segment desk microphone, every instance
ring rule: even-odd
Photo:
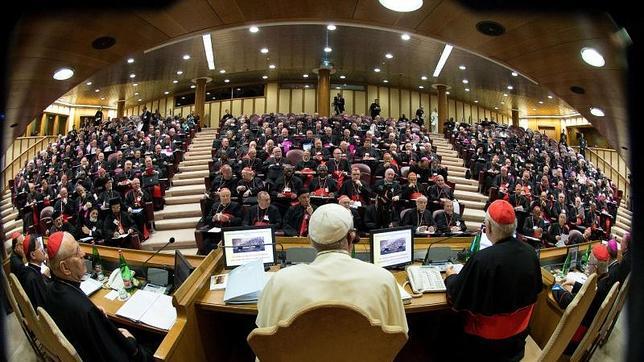
[[[170,244],[175,242],[175,238],[173,237],[171,237],[167,243],[155,252],[155,253],[145,260],[145,261],[142,265],[142,267],[145,272],[146,280],[147,278],[147,270],[145,267],[148,262],[160,252]]]

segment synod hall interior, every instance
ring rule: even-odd
[[[0,183],[3,248],[2,298],[5,360],[106,361],[432,361],[450,360],[599,361],[638,360],[628,340],[637,298],[630,275],[634,199],[631,186],[635,141],[630,138],[627,83],[628,51],[633,42],[626,27],[606,12],[481,9],[456,0],[178,0],[113,8],[66,7],[50,12],[23,13],[11,31],[7,51]]]

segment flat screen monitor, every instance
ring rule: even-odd
[[[222,237],[225,268],[233,268],[254,260],[261,259],[264,264],[268,266],[275,263],[275,235],[272,226],[245,226],[247,227],[224,228],[222,231]]]
[[[579,246],[573,246],[568,249],[568,255],[570,255],[570,268],[571,270],[577,267],[578,255]]]
[[[174,278],[174,290],[178,289],[189,276],[194,269],[194,268],[188,261],[184,255],[177,249],[175,252]]]
[[[370,256],[370,261],[374,264],[383,267],[397,267],[409,264],[413,261],[413,256],[414,248],[412,227],[399,227],[393,228],[373,230],[370,236],[371,247]]]

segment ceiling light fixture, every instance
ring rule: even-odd
[[[549,99],[553,99],[553,96],[549,95],[547,96]]]
[[[192,59],[191,58],[191,56],[187,54],[185,54],[184,56],[183,54],[183,59],[186,60]]]
[[[195,86],[194,84],[190,86],[191,89],[195,89],[196,88],[196,84]]]
[[[540,104],[544,104],[544,102],[542,101],[537,102]]]
[[[470,92],[470,89],[468,88],[463,89],[466,91],[464,92]]]
[[[330,24],[328,25],[327,26],[327,30],[333,31],[336,30],[336,26],[334,24]]]
[[[504,97],[508,97],[508,94],[504,93],[503,95]]]
[[[170,93],[167,91],[165,91],[164,94],[167,95]]]
[[[517,77],[518,75],[519,74],[515,71],[514,70],[511,74],[512,76]]]
[[[466,70],[467,69],[466,66],[462,65],[460,65],[459,68],[461,70]]]
[[[307,74],[303,74],[303,75],[304,78],[308,78],[310,76]]]
[[[423,4],[423,0],[379,0],[380,4],[386,8],[398,12],[410,12],[418,10]]]
[[[270,64],[269,67],[269,69],[274,69],[277,67],[273,64]]]
[[[95,92],[100,92],[100,89],[95,89]]]
[[[600,108],[596,107],[591,107],[590,109],[590,113],[595,116],[600,117],[604,117],[605,115],[604,111]]]
[[[424,86],[421,85],[417,87],[420,89],[424,89]]]
[[[137,92],[134,93],[135,97],[136,96],[140,94]]]
[[[231,81],[229,79],[225,79],[224,82],[224,83],[228,83]]]
[[[104,100],[105,100],[105,97],[102,97],[99,99]]]
[[[513,86],[512,85],[508,85],[507,88],[509,90],[513,90]]]
[[[381,69],[379,68],[374,68],[374,72],[378,72],[377,73],[381,71]]]
[[[421,80],[427,80],[428,79],[427,76],[421,76]]]
[[[263,79],[268,79],[268,76],[267,75],[263,75],[262,78]]]
[[[405,41],[411,40],[410,39],[410,35],[406,33],[404,33],[401,35],[401,39]]]
[[[327,47],[324,48],[324,52],[328,53],[332,52],[332,48],[327,46]]]
[[[347,77],[345,75],[341,75],[340,78],[340,79],[344,79]]]
[[[470,82],[466,79],[464,79],[463,78],[462,83],[467,84]]]
[[[386,53],[385,56],[387,59],[392,59],[394,57],[393,54],[389,53]]]
[[[476,100],[475,99],[474,103],[478,103],[480,101]]]
[[[54,72],[54,79],[59,80],[66,80],[74,76],[74,71],[69,68],[61,68]]]
[[[214,57],[214,53],[213,51],[211,35],[210,34],[206,34],[202,36],[203,44],[209,70],[214,70],[215,68]]]
[[[498,107],[494,107],[495,110],[498,110]]]
[[[307,83],[307,85],[305,85],[305,88],[309,88],[310,87]]]
[[[132,85],[135,87],[139,86],[138,85],[138,83],[133,83]]]
[[[586,47],[581,50],[581,55],[583,60],[588,64],[595,67],[601,67],[605,65],[605,61],[603,57],[595,48]]]
[[[453,48],[453,46],[449,44],[445,44],[443,51],[433,74],[434,77],[438,77],[440,74],[451,52]]]
[[[134,58],[129,58],[127,61],[127,63],[131,64],[134,63],[135,59],[134,61]]]
[[[90,81],[86,83],[87,86],[91,86],[92,84],[92,82]]]
[[[450,95],[450,92],[448,91],[445,92],[446,95]]]
[[[178,82],[178,80],[173,80],[172,82],[173,84],[177,84]]]
[[[134,78],[136,77],[136,74],[133,73],[128,76],[133,79]]]
[[[226,70],[224,69],[222,69],[218,72],[221,74],[222,74],[226,73]]]
[[[249,30],[251,33],[255,33],[259,32],[259,28],[256,26],[251,26],[249,29]]]
[[[182,75],[183,73],[184,72],[180,70],[175,73],[178,75]]]
[[[143,99],[138,99],[138,102],[141,102],[142,100]]]
[[[389,81],[385,79],[384,81],[383,79],[383,83],[388,83]]]
[[[267,48],[261,48],[260,51],[262,54],[267,54],[269,51],[269,49]]]

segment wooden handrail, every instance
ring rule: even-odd
[[[623,183],[624,186],[622,190],[625,197],[630,197],[630,181],[626,175],[625,175],[602,157],[597,151],[598,150],[611,152],[615,152],[621,158],[620,154],[616,150],[607,148],[587,147],[585,150],[591,154],[587,156],[593,156],[596,160],[596,162],[590,159],[592,157],[586,157],[587,161],[595,163],[595,166],[601,169],[602,173],[606,176],[616,174],[618,179],[619,180],[613,180],[618,187]],[[578,152],[579,148],[578,146],[571,147]],[[629,167],[626,167],[626,172],[630,173]],[[602,162],[601,168],[599,162]]]
[[[16,158],[3,168],[1,175],[2,182],[1,183],[3,189],[8,186],[9,180],[14,178],[17,172],[13,173],[7,178],[7,173],[13,170],[16,163],[22,165],[25,161],[24,157],[29,158],[29,155],[33,153],[35,157],[36,153],[41,151],[48,146],[50,141],[57,139],[57,136],[43,136],[39,141],[30,146],[19,155]],[[43,147],[44,143],[47,145]]]

